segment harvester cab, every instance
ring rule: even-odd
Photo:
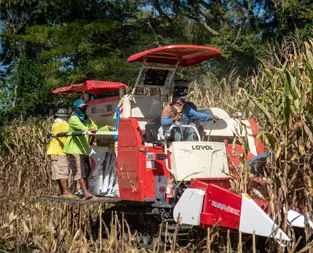
[[[178,67],[190,67],[221,55],[218,49],[204,46],[184,45],[172,45],[152,49],[138,53],[129,57],[127,62],[140,62],[141,66],[136,82],[131,90],[124,84],[115,82],[91,81],[54,90],[53,93],[69,94],[81,92],[88,105],[87,113],[97,125],[115,125],[115,132],[96,132],[97,145],[91,147],[90,159],[92,171],[88,180],[90,192],[98,196],[97,202],[115,202],[114,209],[129,215],[133,221],[137,213],[139,217],[147,215],[142,225],[142,218],[132,224],[139,232],[151,234],[151,239],[158,231],[156,223],[165,219],[177,222],[178,216],[183,225],[201,229],[211,226],[219,225],[220,227],[257,235],[290,241],[289,237],[280,229],[268,215],[268,203],[253,199],[247,194],[237,194],[231,191],[230,178],[239,178],[244,168],[240,158],[244,153],[249,160],[264,154],[263,142],[257,141],[258,127],[254,120],[245,119],[239,114],[234,118],[221,108],[205,108],[197,110],[205,113],[219,116],[220,120],[204,122],[194,125],[174,125],[163,131],[160,117],[172,91],[176,71]],[[172,137],[176,127],[183,128],[193,128],[196,137],[191,141],[175,141]],[[241,145],[236,138],[246,138],[247,148]],[[265,182],[255,180],[261,187]],[[179,84],[188,87],[188,83]],[[53,199],[46,197],[42,199]]]

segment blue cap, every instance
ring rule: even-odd
[[[82,107],[87,105],[84,100],[80,99],[79,99],[75,100],[75,101],[73,105],[75,107],[81,108]]]

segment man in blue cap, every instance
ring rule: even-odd
[[[166,106],[163,110],[161,118],[161,125],[163,130],[168,129],[171,125],[176,124],[177,126],[184,125],[189,125],[193,123],[193,121],[199,120],[200,121],[218,120],[219,118],[218,116],[205,114],[200,112],[196,111],[196,107],[192,102],[187,102],[187,98],[188,86],[181,85],[174,87],[173,100],[171,104]],[[191,128],[184,128],[180,131],[179,128],[174,128],[175,134],[175,141],[186,140],[190,141],[194,140],[194,130]]]
[[[68,154],[69,165],[73,173],[73,177],[74,181],[79,181],[84,194],[84,200],[90,199],[94,196],[89,193],[87,185],[87,178],[89,174],[90,169],[89,158],[90,149],[89,144],[89,135],[83,136],[68,136],[63,151]],[[87,104],[81,99],[77,99],[74,103],[74,112],[71,116],[68,122],[69,126],[69,132],[84,131],[89,131],[95,133],[97,130],[102,131],[113,131],[114,127],[112,126],[105,126],[100,128],[88,117],[86,113],[87,109]]]

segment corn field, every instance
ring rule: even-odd
[[[220,107],[229,112],[242,111],[245,117],[253,119],[258,123],[261,130],[258,137],[267,144],[267,150],[273,155],[268,158],[266,167],[259,173],[269,182],[267,189],[269,195],[270,211],[273,218],[277,223],[293,240],[291,244],[284,248],[279,246],[275,241],[265,241],[262,252],[313,252],[312,232],[308,225],[300,237],[288,224],[285,211],[290,206],[301,207],[303,215],[311,218],[313,190],[312,182],[313,124],[312,120],[313,110],[313,41],[297,44],[292,41],[285,41],[280,48],[274,51],[271,59],[264,60],[262,68],[254,76],[244,79],[236,76],[235,71],[228,77],[218,81],[211,75],[205,76],[202,81],[193,81],[190,98],[199,108],[212,107]],[[128,229],[127,222],[116,217],[108,224],[100,222],[100,232],[93,229],[96,219],[101,219],[101,212],[108,207],[104,205],[82,206],[38,201],[39,195],[56,194],[57,188],[51,178],[50,163],[46,153],[47,142],[45,135],[49,132],[51,124],[48,120],[20,119],[6,126],[2,137],[0,157],[0,252],[146,252],[146,250],[138,250],[134,234],[127,242],[119,239],[119,235]],[[234,238],[229,236],[223,238],[219,235],[217,227],[212,227],[203,239],[199,247],[194,247],[194,252],[248,252],[244,245],[249,236],[240,235]],[[186,252],[191,251],[174,243],[168,252]],[[157,240],[151,252],[160,252],[161,248]],[[238,193],[248,190],[242,186],[236,189]],[[102,230],[108,237],[102,239]],[[244,180],[249,180],[248,174]],[[253,248],[251,252],[257,252]]]

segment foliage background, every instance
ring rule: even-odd
[[[294,237],[294,231],[288,226],[283,209],[294,203],[302,206],[305,215],[312,213],[312,144],[313,140],[312,111],[312,95],[313,69],[312,42],[313,2],[304,0],[228,0],[188,0],[184,1],[154,0],[111,0],[107,1],[59,0],[0,0],[0,50],[0,127],[6,124],[0,154],[0,239],[0,250],[12,251],[23,246],[26,252],[62,252],[78,252],[100,248],[101,242],[86,241],[88,218],[82,224],[83,230],[71,217],[72,229],[67,222],[69,215],[74,212],[67,207],[48,205],[44,206],[34,201],[37,196],[54,190],[49,177],[49,165],[45,155],[44,135],[48,130],[48,123],[41,119],[49,116],[60,104],[70,106],[70,99],[49,94],[55,88],[81,82],[87,79],[96,79],[120,81],[132,86],[137,72],[137,65],[127,63],[127,57],[137,52],[162,45],[181,43],[207,45],[219,48],[223,53],[223,57],[180,73],[193,81],[193,90],[190,96],[200,107],[217,106],[229,111],[240,110],[245,116],[256,120],[263,130],[259,136],[267,141],[275,158],[268,163],[263,175],[270,183],[268,190],[270,194],[271,214],[290,236]],[[304,252],[312,248],[311,231],[307,227],[298,249]],[[269,243],[263,247],[274,253],[276,246]],[[286,251],[294,253],[297,245],[295,241]]]
[[[223,57],[202,65],[190,71],[183,73],[192,79],[213,73],[213,77],[220,79],[227,76],[234,70],[237,76],[247,77],[254,73],[260,64],[259,58],[267,55],[270,48],[281,43],[284,36],[295,32],[304,39],[311,35],[313,5],[311,1],[290,0],[286,1],[274,0],[231,0],[227,1],[215,0],[172,1],[168,0],[55,0],[0,0],[0,46],[0,61],[2,66],[0,70],[0,109],[2,121],[11,120],[20,115],[31,115],[44,116],[51,113],[60,104],[69,104],[65,97],[60,99],[49,94],[54,88],[82,82],[87,79],[120,81],[132,86],[136,77],[137,64],[128,64],[126,58],[137,52],[162,45],[183,43],[205,45],[219,48],[223,53]]]

